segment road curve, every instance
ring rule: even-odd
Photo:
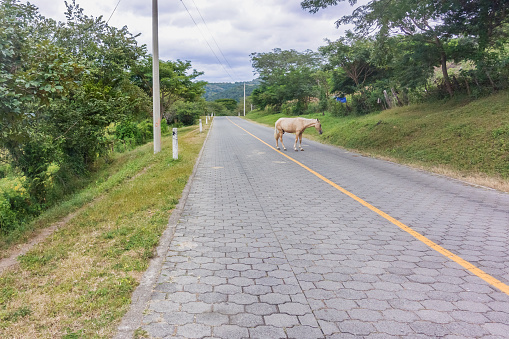
[[[215,117],[184,207],[142,320],[141,328],[152,337],[171,338],[388,338],[392,337],[509,338],[509,195],[357,154],[303,139],[304,152],[278,152],[274,148],[273,130],[235,117]],[[293,135],[285,134],[286,146],[293,144]]]

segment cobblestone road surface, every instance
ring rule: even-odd
[[[142,328],[153,338],[392,338],[404,337],[419,338],[509,338],[509,296],[382,217],[261,142],[245,131],[273,145],[273,130],[237,118],[216,117],[187,199],[143,318]],[[336,148],[304,140],[305,152],[286,151],[288,155],[505,284],[509,284],[509,195],[367,157]],[[285,134],[285,141],[290,147],[294,136]]]

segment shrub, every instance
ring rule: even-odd
[[[0,179],[0,234],[6,234],[14,229],[30,218],[32,213],[31,208],[30,196],[26,187],[27,182],[26,177],[16,177],[14,178],[4,178]]]
[[[308,103],[305,113],[306,115],[322,113],[326,111],[326,109],[322,109],[322,108],[327,106],[328,105],[324,105],[320,102],[311,102],[309,103]]]
[[[170,107],[169,112],[166,113],[168,122],[171,122],[183,124],[185,126],[189,126],[197,123],[197,121],[201,115],[204,115],[206,111],[205,104],[201,102],[191,102],[177,101]],[[217,115],[215,111],[214,114]]]
[[[277,113],[276,107],[272,105],[268,105],[264,107],[263,111],[266,115],[275,114]]]
[[[289,116],[293,115],[293,104],[291,102],[287,102],[283,104],[282,103],[281,109],[281,113],[285,115],[285,116]]]
[[[148,119],[146,119],[136,124],[136,133],[135,137],[137,145],[141,145],[144,144],[153,138],[153,124],[152,120]],[[161,122],[161,131],[163,131],[163,126],[167,128],[167,125],[164,119]]]
[[[368,114],[377,110],[376,100],[377,99],[370,96],[369,96],[365,93],[360,93],[362,94],[352,96],[352,106],[354,111],[356,115],[364,115]]]
[[[124,120],[115,125],[115,137],[120,140],[122,140],[131,139],[135,137],[135,125],[132,121],[128,120]]]
[[[114,149],[121,152],[146,143],[153,137],[153,127],[151,119],[147,119],[137,123],[127,119],[115,125],[113,132],[115,138],[114,145]],[[165,120],[162,120],[161,132],[166,131],[168,127]],[[163,121],[164,123],[164,130],[163,127]]]
[[[329,99],[329,105],[328,105],[331,115],[335,117],[343,117],[349,115],[350,111],[345,103],[343,103],[339,102],[334,99]]]
[[[289,101],[282,104],[281,109],[281,113],[282,113],[287,116],[297,116],[302,115],[308,113],[308,109],[309,109],[304,102],[300,101],[296,100],[298,101]]]

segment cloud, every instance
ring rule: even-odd
[[[340,37],[345,29],[336,29],[334,23],[341,16],[351,13],[352,9],[347,3],[321,10],[316,14],[311,14],[301,9],[300,1],[276,0],[199,0],[165,1],[158,0],[159,22],[159,57],[164,60],[190,60],[193,68],[206,73],[198,79],[213,82],[249,81],[254,77],[249,55],[254,52],[268,52],[276,48],[303,51],[307,49],[315,50],[324,44],[324,37],[334,40]],[[127,26],[132,34],[142,34],[138,39],[139,44],[146,44],[151,54],[152,48],[152,2],[135,0],[89,0],[75,0],[84,10],[85,14],[96,17],[101,16],[106,21],[114,11],[109,24],[116,27]],[[63,1],[47,0],[30,0],[31,3],[39,7],[41,14],[59,21],[65,21],[64,13],[66,9]]]

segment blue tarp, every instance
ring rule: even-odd
[[[342,103],[346,103],[347,101],[346,97],[336,97],[336,100]]]

